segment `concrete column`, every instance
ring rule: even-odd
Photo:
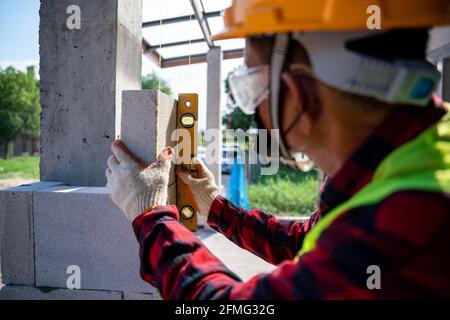
[[[221,104],[221,66],[223,58],[221,47],[215,47],[210,49],[207,55],[207,122],[206,129],[220,129],[220,137],[214,141],[215,147],[214,159],[207,159],[209,163],[213,162],[213,164],[208,166],[215,178],[217,185],[221,187],[221,172],[222,168],[221,163],[221,152],[222,140],[221,129],[222,125]]]
[[[40,173],[42,181],[60,181],[71,185],[94,186],[104,186],[106,181],[104,174],[106,160],[110,153],[110,144],[120,131],[121,91],[127,89],[141,89],[141,46],[142,0],[136,0],[41,0],[40,17],[40,67],[42,119],[41,124],[41,156]],[[78,14],[73,5],[79,7],[80,28],[73,27]]]
[[[121,139],[133,153],[148,163],[154,162],[165,147],[168,146],[174,147],[176,140],[172,141],[171,136],[176,129],[177,113],[177,101],[173,98],[157,90],[129,90],[123,91],[122,104],[122,125],[120,137]],[[169,180],[168,199],[168,204],[176,204],[176,191],[174,166],[172,166]]]
[[[112,201],[105,187],[90,187],[58,186],[41,190],[33,194],[32,208],[34,217],[34,263],[35,287],[60,288],[67,288],[68,267],[74,265],[80,268],[80,290],[96,290],[119,291],[141,293],[154,293],[155,289],[143,281],[139,275],[140,262],[138,255],[139,247],[135,237],[130,227],[130,222],[116,205]]]

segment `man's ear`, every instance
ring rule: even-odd
[[[299,77],[293,75],[289,72],[284,72],[282,75],[282,79],[284,83],[286,92],[284,102],[282,119],[283,123],[283,131],[289,133],[294,127],[299,126],[302,133],[307,135],[311,131],[314,120],[310,112],[310,101],[312,101],[314,93],[309,90],[310,88],[304,86],[303,81],[300,81]]]

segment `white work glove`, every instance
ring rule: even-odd
[[[159,155],[157,161],[149,165],[129,151],[125,145],[119,140],[115,140],[112,145],[112,149],[113,155],[108,158],[108,167],[106,171],[107,183],[107,190],[111,197],[113,202],[124,212],[128,219],[132,221],[138,216],[145,212],[158,206],[165,205],[167,201],[167,194],[169,178],[169,174],[173,152],[172,148],[168,147]]]
[[[202,160],[195,158],[194,160],[195,164],[198,174],[198,178],[194,178],[190,175],[183,171],[177,167],[176,172],[178,176],[190,189],[191,195],[194,200],[200,215],[204,216],[207,219],[212,204],[214,200],[219,194],[219,189],[215,182],[214,176],[205,165]]]

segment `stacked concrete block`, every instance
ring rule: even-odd
[[[138,244],[133,233],[131,224],[114,204],[107,193],[105,188],[60,186],[43,190],[34,194],[35,230],[35,263],[36,285],[40,287],[67,288],[68,272],[68,266],[76,266],[80,271],[80,285],[82,290],[96,290],[121,291],[152,294],[156,291],[139,277],[140,264],[139,259]]]
[[[42,0],[40,11],[40,30],[39,34],[40,52],[40,72],[42,117],[41,126],[41,152],[40,173],[42,181],[62,181],[69,185],[104,186],[106,181],[103,168],[110,153],[110,145],[120,131],[121,91],[127,89],[141,89],[142,30],[142,0],[103,0],[99,1],[85,0]],[[66,22],[71,15],[67,13],[69,6],[79,6],[80,29],[70,29]]]
[[[149,163],[154,162],[161,151],[167,146],[174,146],[177,142],[170,139],[176,128],[176,100],[157,90],[141,90],[137,91],[123,91],[122,106],[121,131],[120,137],[130,150],[142,159]],[[174,167],[172,167],[169,183],[168,203],[175,203],[176,196]]]
[[[27,285],[34,285],[35,281],[34,270],[34,225],[33,204],[35,192],[54,186],[62,184],[57,182],[39,182],[28,185],[24,185],[0,191],[0,257],[2,280],[4,284]]]
[[[89,299],[100,300],[104,299],[151,300],[159,299],[155,289],[140,278],[139,273],[140,265],[138,247],[131,224],[112,202],[105,188],[65,186],[56,182],[40,182],[0,191],[0,225],[1,243],[0,250],[3,281],[6,285],[0,290],[0,300],[9,299],[56,299],[60,300],[71,299]],[[71,266],[79,267],[80,289],[68,290],[68,280],[74,274],[69,271]]]
[[[40,11],[40,68],[42,119],[41,124],[41,181],[61,181],[61,183],[45,182],[0,192],[1,271],[5,285],[0,291],[0,299],[113,299],[146,300],[159,299],[155,289],[141,279],[138,246],[131,224],[113,203],[105,189],[105,169],[111,143],[119,134],[127,145],[146,161],[153,162],[165,146],[172,146],[177,142],[170,139],[176,125],[176,100],[156,91],[132,91],[122,94],[122,90],[139,90],[141,86],[142,0],[42,0]],[[80,14],[80,28],[70,28],[67,23],[69,15]],[[169,190],[170,203],[175,201],[174,172],[172,171]],[[80,288],[70,290],[71,280],[79,277]],[[77,14],[68,7],[81,9]],[[73,273],[74,268],[80,272]]]

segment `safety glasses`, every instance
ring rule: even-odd
[[[228,78],[229,94],[232,101],[235,106],[240,108],[246,115],[252,115],[255,113],[256,109],[269,95],[269,67],[266,65],[249,68],[243,67],[231,73]]]

